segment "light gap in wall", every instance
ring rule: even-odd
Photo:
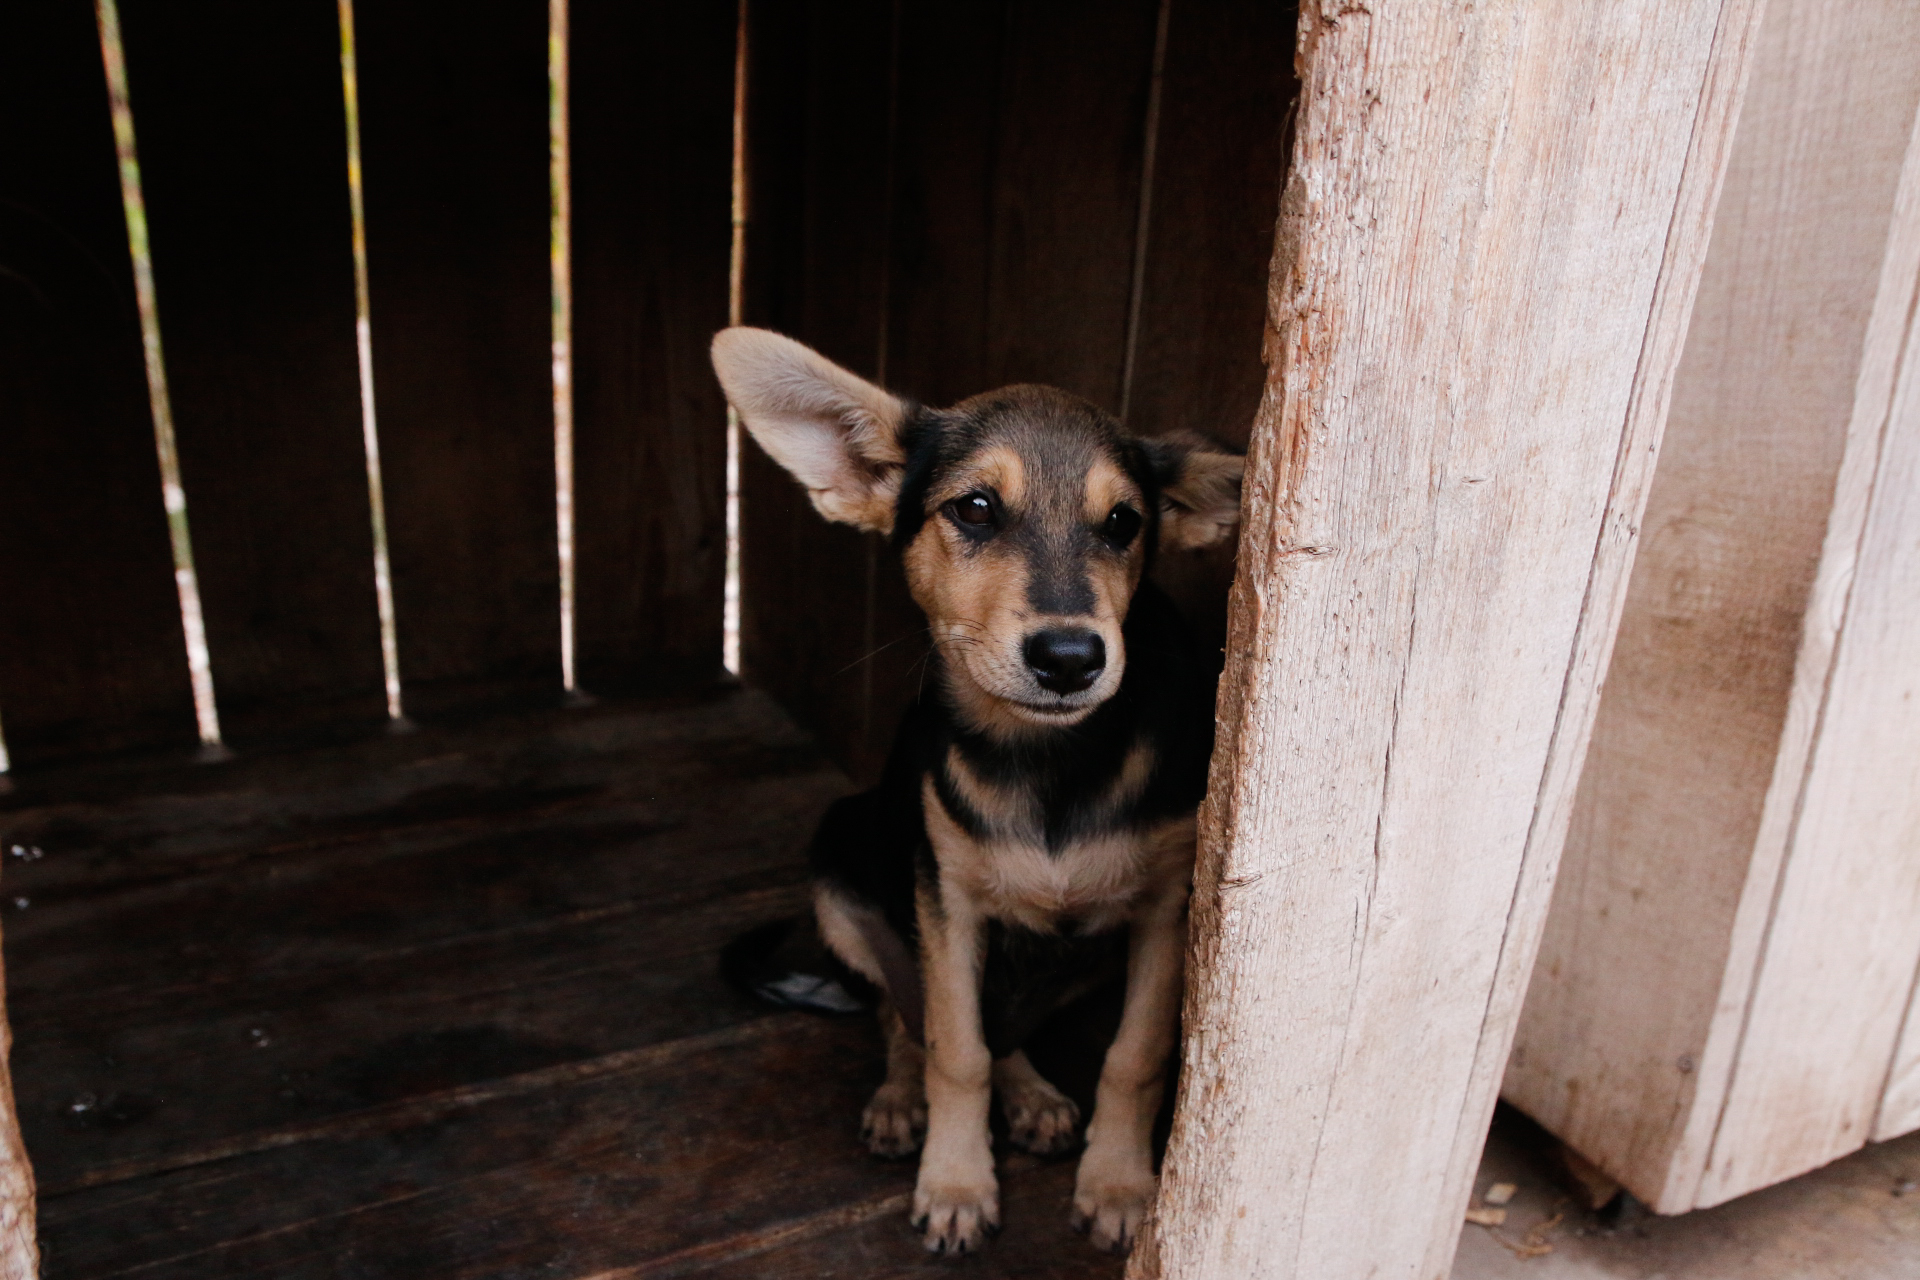
[[[186,499],[181,479],[158,319],[146,217],[116,0],[96,0],[96,15],[109,93],[124,213],[134,274],[153,424],[199,737],[205,749],[221,752],[221,736],[202,609],[192,551]]]
[[[570,694],[577,693],[575,662],[575,603],[574,414],[571,339],[572,313],[570,258],[570,177],[568,135],[568,0],[550,0],[548,43],[550,174],[550,253],[552,325],[552,366],[557,536],[560,600],[561,659],[564,689]]]
[[[743,284],[747,218],[745,156],[747,49],[746,0],[741,0],[738,12],[734,74],[731,191],[731,235],[728,308],[729,326],[743,324]],[[725,525],[725,570],[723,616],[723,663],[728,672],[738,675],[741,669],[740,640],[741,610],[740,578],[740,470],[741,428],[737,413],[730,405],[727,410]]]
[[[370,308],[358,104],[357,68],[353,0],[338,0],[343,91],[356,296],[356,336],[361,398],[361,411],[373,547],[374,574],[388,715],[395,724],[405,724],[397,649],[397,635],[375,403],[370,325]]]

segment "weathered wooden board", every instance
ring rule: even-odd
[[[0,18],[0,275],[0,575],[0,714],[15,767],[132,747],[190,746],[196,741],[191,690],[165,522],[100,46],[91,6],[78,2],[10,6]]]
[[[736,4],[723,0],[654,7],[605,0],[570,0],[570,112],[576,540],[576,658],[581,686],[598,693],[711,681],[719,672],[725,559],[725,403],[708,363],[707,339],[727,322]]]
[[[1124,416],[1131,430],[1148,434],[1180,429],[1200,431],[1244,448],[1265,380],[1262,361],[1267,279],[1287,150],[1285,121],[1299,86],[1290,63],[1298,6],[1247,0],[1205,4],[1173,1],[1168,7],[1168,27],[1137,318],[1138,334]]]
[[[223,734],[239,740],[324,724],[379,723],[385,709],[354,328],[355,300],[337,6],[329,0],[297,0],[264,6],[237,0],[198,0],[191,4],[128,0],[119,7],[135,110],[167,372]]]
[[[1672,6],[1545,3],[1509,9],[1406,3],[1302,7],[1302,100],[1269,301],[1269,381],[1254,435],[1212,792],[1202,814],[1184,1076],[1155,1222],[1129,1265],[1132,1276],[1430,1277],[1446,1273],[1542,919],[1698,275],[1757,5],[1708,1]]]
[[[1822,1164],[1857,1148],[1873,1135],[1920,961],[1920,791],[1913,783],[1920,758],[1920,435],[1920,327],[1910,323],[1898,375],[1878,439],[1871,488],[1856,543],[1826,549],[1851,561],[1846,608],[1827,677],[1827,690],[1740,1044],[1698,1203],[1707,1206]],[[1900,216],[1920,214],[1920,135],[1915,135]],[[1920,28],[1906,51],[1920,56]]]
[[[1798,1144],[1807,1168],[1836,1156],[1831,1125],[1865,1136],[1889,1053],[1805,1027],[1745,1033],[1790,844],[1816,861],[1839,859],[1846,840],[1817,851],[1794,830],[1810,754],[1818,732],[1900,345],[1905,342],[1919,245],[1902,251],[1890,232],[1915,221],[1894,213],[1920,88],[1920,14],[1892,8],[1839,20],[1839,10],[1806,0],[1769,6],[1555,904],[1507,1079],[1508,1096],[1655,1206],[1672,1213],[1736,1193],[1720,1173],[1708,1194],[1700,1184],[1710,1159],[1748,1170],[1743,1191],[1785,1174],[1750,1164],[1748,1136],[1779,1157]],[[1796,1100],[1773,1096],[1782,1124],[1828,1127],[1827,1136],[1802,1144],[1744,1135],[1721,1120],[1730,1080],[1776,1052],[1791,1060],[1830,1047],[1827,1069],[1802,1075]],[[1849,978],[1801,988],[1837,1017],[1889,996]],[[1810,953],[1777,970],[1816,983],[1822,965]]]
[[[31,904],[9,912],[18,1075],[29,1140],[49,1192],[202,1162],[369,1104],[496,1074],[713,1030],[744,1016],[713,964],[719,945],[750,926],[802,910],[800,847],[817,813],[845,784],[762,696],[741,694],[684,710],[600,713],[502,743],[428,733],[369,744],[334,762],[338,775],[252,768],[207,795],[93,803],[39,801],[6,814],[0,836],[44,854],[8,860],[7,893]]]
[[[1875,1140],[1885,1140],[1920,1128],[1920,981],[1916,981],[1914,994],[1906,1011],[1903,1033],[1894,1055],[1873,1136]]]
[[[858,373],[881,378],[887,302],[895,7],[876,2],[855,4],[751,3],[748,7],[748,240],[743,300],[747,321],[798,335]],[[744,677],[777,697],[855,775],[874,769],[890,723],[876,748],[871,713],[873,586],[884,558],[878,540],[822,521],[798,486],[748,440],[743,440],[741,462],[741,652]]]
[[[542,0],[516,0],[490,8],[484,20],[450,21],[438,6],[409,1],[361,6],[356,21],[374,373],[393,571],[400,673],[410,714],[523,698],[558,698],[561,682],[550,322],[547,6]]]
[[[0,961],[0,1277],[4,1280],[35,1280],[39,1273],[39,1256],[37,1238],[35,1173],[23,1142],[17,1115],[10,1062],[13,1038],[5,1004],[5,965]]]

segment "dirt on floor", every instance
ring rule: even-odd
[[[1475,1206],[1496,1183],[1517,1187],[1501,1226],[1466,1225],[1453,1267],[1452,1280],[1913,1280],[1920,1275],[1920,1133],[1872,1146],[1814,1172],[1717,1207],[1674,1217],[1656,1217],[1626,1198],[1597,1213],[1578,1203],[1557,1163],[1551,1139],[1519,1114],[1503,1107],[1495,1122],[1475,1185]]]

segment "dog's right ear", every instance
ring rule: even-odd
[[[828,519],[883,534],[890,533],[906,457],[901,438],[909,410],[904,401],[834,364],[797,341],[766,330],[734,326],[715,335],[711,360],[728,399],[761,447],[805,486],[816,508]]]

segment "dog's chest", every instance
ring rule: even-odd
[[[927,817],[942,881],[968,894],[987,916],[1043,933],[1097,934],[1125,923],[1134,905],[1168,874],[1186,874],[1191,862],[1193,822],[1191,815],[1158,824],[1101,824],[1080,833],[1048,839],[1046,816],[1032,797],[1015,792],[989,796],[975,785],[966,797],[971,829],[963,829],[929,787]]]

